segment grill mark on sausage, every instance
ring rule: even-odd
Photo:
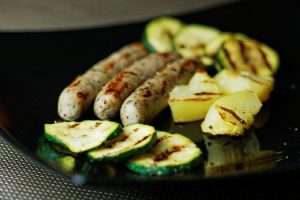
[[[90,93],[77,92],[77,94],[76,94],[78,98],[85,100],[86,100],[89,94]]]
[[[141,95],[146,98],[151,96],[152,94],[152,93],[148,87],[146,88],[142,91]]]
[[[219,108],[226,112],[230,114],[240,122],[245,125],[247,125],[246,121],[241,118],[232,110],[228,108],[221,106],[219,106]]]
[[[71,125],[66,126],[69,128],[74,128],[79,125],[81,124],[79,123],[75,123]]]
[[[160,153],[155,156],[154,161],[159,162],[157,161],[162,161],[168,159],[169,156],[174,153],[177,152],[181,151],[185,146],[183,145],[179,145],[181,146],[172,146],[172,148],[171,149],[167,149],[163,152]]]
[[[110,61],[106,63],[105,64],[103,71],[105,73],[106,73],[113,68],[116,63],[115,61]]]
[[[152,135],[148,135],[146,136],[134,143],[134,145],[136,145],[144,141]]]
[[[238,39],[238,43],[240,48],[239,47],[241,54],[242,58],[245,63],[247,63],[251,70],[254,74],[257,74],[257,71],[254,66],[250,63],[250,59],[247,52],[247,48],[243,41],[239,40]]]
[[[137,42],[133,43],[133,45],[134,47],[142,50],[146,50],[146,47],[140,42]]]
[[[162,96],[164,93],[165,95],[166,90],[167,82],[164,80],[162,84],[161,91]]]
[[[237,69],[236,65],[231,58],[230,54],[227,48],[224,47],[224,52],[225,56],[229,62],[230,64],[233,68],[235,71]]]
[[[259,51],[262,57],[264,64],[265,62],[265,67],[266,65],[268,69],[272,71],[272,69],[271,65],[267,59],[267,58],[265,53],[260,46],[257,47],[257,48]]]

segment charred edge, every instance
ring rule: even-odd
[[[234,125],[236,125],[236,123],[231,121],[227,121],[226,118],[226,117],[225,113],[221,112],[218,112],[221,117],[223,120],[228,122]]]
[[[257,48],[259,51],[262,57],[263,61],[265,63],[265,67],[266,65],[268,69],[272,71],[272,69],[271,65],[268,60],[265,53],[259,45]]]
[[[77,95],[77,97],[81,99],[86,100],[89,94],[89,93],[78,92]]]
[[[107,143],[104,147],[105,148],[113,148],[116,144],[116,143],[125,141],[130,136],[123,134],[121,135],[115,139]]]
[[[66,126],[69,128],[74,128],[80,124],[81,123],[75,123],[71,125]]]
[[[234,70],[238,70],[237,69],[236,65],[231,58],[230,54],[227,48],[224,47],[224,52],[225,56]]]
[[[95,127],[96,128],[100,125],[102,124],[100,122],[96,122]]]
[[[222,93],[218,93],[208,92],[201,92],[199,93],[195,93],[193,94],[199,96],[204,95],[222,95]]]
[[[239,40],[238,39],[238,43],[240,48],[239,47],[241,54],[242,58],[244,61],[244,62],[248,64],[251,69],[251,71],[255,74],[257,74],[257,72],[254,66],[250,63],[250,59],[247,53],[247,48],[243,41]]]
[[[185,60],[182,64],[183,67],[186,68],[190,68],[188,67],[199,65],[199,62],[195,60],[189,59],[190,60]]]
[[[177,152],[181,151],[185,146],[181,145],[182,146],[173,146],[170,150],[168,149],[155,156],[154,161],[159,162],[157,161],[162,161],[168,159],[169,156],[174,153]]]
[[[166,135],[164,136],[163,136],[159,138],[157,138],[156,143],[158,143],[162,141],[171,137],[171,136]]]
[[[243,73],[239,74],[243,77],[248,79],[256,83],[261,84],[267,84],[267,83],[257,80],[254,78],[246,74]]]
[[[242,123],[242,124],[247,125],[246,121],[245,121],[241,118],[232,110],[228,108],[221,106],[220,107],[221,109],[226,112],[230,114],[235,118]]]
[[[135,143],[133,144],[136,145],[144,141],[152,135],[148,135],[139,140]]]

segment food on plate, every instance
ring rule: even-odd
[[[145,82],[139,87],[126,99],[121,108],[121,112],[120,113],[123,126],[124,125],[139,123],[147,123],[151,121],[164,109],[168,106],[168,101],[169,93],[175,85],[180,84],[184,84],[188,82],[195,72],[200,66],[199,62],[195,60],[189,59],[181,59],[176,61],[169,64],[152,78],[149,79]]]
[[[161,17],[151,20],[145,27],[145,29],[143,34],[142,39],[144,43],[149,49],[149,50],[159,52],[168,52],[173,50],[173,45],[172,43],[174,35],[178,33],[179,30],[183,27],[183,23],[179,20],[174,18],[168,17]]]
[[[254,117],[259,111],[262,105],[259,99],[255,93],[250,91],[242,91],[229,94],[218,99],[213,104],[209,109],[207,114],[204,120],[201,125],[202,131],[214,135],[219,135],[238,136],[243,134],[245,130],[250,128],[254,121]]]
[[[130,125],[123,128],[123,132],[115,138],[111,140],[108,140],[105,144],[100,147],[90,151],[87,154],[90,159],[94,161],[106,161],[119,162],[139,154],[145,153],[153,146],[156,141],[156,132],[154,127],[148,125],[138,124],[133,124],[135,125]]]
[[[210,40],[208,41],[205,47],[205,54],[210,57],[213,58],[216,56],[218,51],[222,45],[225,41],[231,38],[239,38],[243,39],[248,37],[247,36],[241,33],[235,33],[226,32],[219,34],[214,37]]]
[[[182,135],[178,134],[173,134],[161,131],[157,131],[157,141],[156,143],[149,152],[135,157],[129,160],[127,166],[129,169],[136,173],[146,175],[165,175],[170,174],[175,172],[186,171],[191,169],[197,166],[200,162],[202,153],[200,149],[189,139]]]
[[[168,101],[172,114],[173,120],[176,122],[188,122],[200,120],[204,118],[209,108],[213,103],[213,102],[219,98],[223,95],[221,90],[215,80],[208,75],[206,71],[202,70],[198,70],[194,75],[190,81],[188,85],[179,85],[174,88],[170,93],[170,97]]]
[[[77,153],[83,152],[94,148],[99,146],[108,139],[114,138],[121,132],[121,128],[119,124],[115,122],[108,121],[92,120],[87,120],[80,122],[60,122],[52,124],[45,124],[44,129],[44,135],[47,140],[60,145],[68,149],[72,152]]]
[[[101,119],[108,119],[117,116],[123,103],[128,96],[140,85],[146,80],[154,75],[158,71],[164,68],[167,63],[177,60],[180,56],[175,52],[170,52],[168,53],[154,53],[147,56],[134,63],[129,67],[123,70],[116,75],[105,85],[101,91],[97,96],[94,103],[94,112],[97,117]]]
[[[65,120],[72,121],[78,119],[88,108],[93,101],[97,94],[108,81],[117,73],[121,70],[127,67],[135,61],[146,55],[148,52],[142,43],[138,42],[127,45],[105,59],[101,60],[93,66],[87,71],[83,74],[79,76],[68,86],[63,90],[59,97],[58,104],[58,112],[59,116]]]
[[[265,77],[255,75],[248,72],[241,72],[235,71],[228,69],[224,69],[221,71],[214,77],[222,89],[224,93],[230,93],[247,90],[255,92],[260,100],[260,101],[264,102],[268,100],[270,96],[271,91],[273,90],[274,82],[274,78],[270,76],[263,76]]]
[[[227,68],[235,70],[242,72],[245,71],[256,75],[263,76],[270,76],[274,74],[277,70],[279,66],[279,57],[276,51],[264,44],[256,41],[252,39],[248,38],[243,39],[232,38],[225,41],[221,48],[218,52],[216,60],[218,67],[223,68]]]
[[[174,38],[174,41],[173,41],[175,49],[178,52],[185,58],[200,58],[205,57],[204,59],[201,59],[203,63],[208,65],[211,64],[212,60],[205,56],[205,47],[210,40],[217,36],[221,33],[218,29],[213,27],[197,24],[191,24],[184,26]]]

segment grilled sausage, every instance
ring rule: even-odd
[[[83,74],[79,76],[68,86],[63,90],[59,97],[58,104],[58,112],[59,116],[65,120],[69,120],[70,121],[78,119],[84,111],[86,111],[98,93],[107,82],[117,73],[121,70],[127,67],[135,61],[146,55],[148,53],[146,49],[142,43],[137,42],[128,45],[122,48],[118,51],[112,54],[107,58],[100,61],[93,66],[87,71]]]
[[[167,107],[168,103],[169,92],[175,87],[175,85],[187,83],[199,66],[199,64],[197,61],[189,59],[181,59],[169,64],[162,70],[156,74],[153,78],[149,79],[145,82],[139,87],[126,99],[121,108],[120,114],[122,122],[124,126],[126,125],[138,123],[147,123],[153,120],[163,109]]]
[[[101,119],[108,119],[114,117],[118,115],[122,104],[125,100],[131,93],[135,89],[147,79],[155,75],[155,73],[165,67],[167,63],[179,59],[179,55],[173,51],[169,53],[157,53],[151,54],[138,61],[134,63],[129,67],[125,69],[120,72],[111,80],[105,85],[101,91],[97,96],[94,103],[94,111],[97,116]]]

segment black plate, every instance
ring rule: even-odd
[[[270,168],[256,172],[244,172],[248,170],[236,170],[245,166],[240,163],[233,168],[235,172],[224,175],[206,176],[202,166],[189,173],[162,177],[144,177],[133,174],[123,167],[116,167],[102,164],[97,166],[89,164],[81,157],[76,160],[76,167],[68,173],[68,168],[62,168],[52,162],[45,162],[37,156],[38,141],[43,133],[43,124],[52,122],[59,119],[56,108],[57,99],[62,89],[77,75],[85,71],[91,65],[120,47],[126,44],[139,39],[145,23],[132,24],[119,26],[75,31],[32,33],[0,33],[0,67],[1,71],[0,90],[0,107],[1,135],[19,149],[31,158],[47,166],[51,166],[55,171],[66,175],[76,183],[94,182],[104,184],[122,182],[149,182],[154,181],[165,182],[188,181],[203,181],[213,179],[250,176],[264,173],[273,173],[291,169],[300,170],[300,136],[299,109],[298,102],[300,102],[299,89],[299,15],[299,5],[294,1],[289,3],[277,2],[268,3],[248,2],[242,2],[203,12],[198,12],[177,17],[189,23],[200,23],[215,26],[225,31],[241,32],[266,43],[278,50],[281,58],[281,66],[276,76],[276,85],[271,99],[265,106],[256,124],[255,133],[249,133],[248,136],[254,137],[255,145],[259,145],[261,150],[272,150],[281,154],[281,161]],[[154,123],[160,129],[177,131],[187,135],[197,142],[208,156],[201,138],[199,122],[185,125],[174,125],[171,120],[169,110],[165,110]],[[84,118],[95,118],[90,112]],[[239,142],[247,143],[247,138],[241,138]],[[218,138],[214,140],[218,144],[223,143]]]

